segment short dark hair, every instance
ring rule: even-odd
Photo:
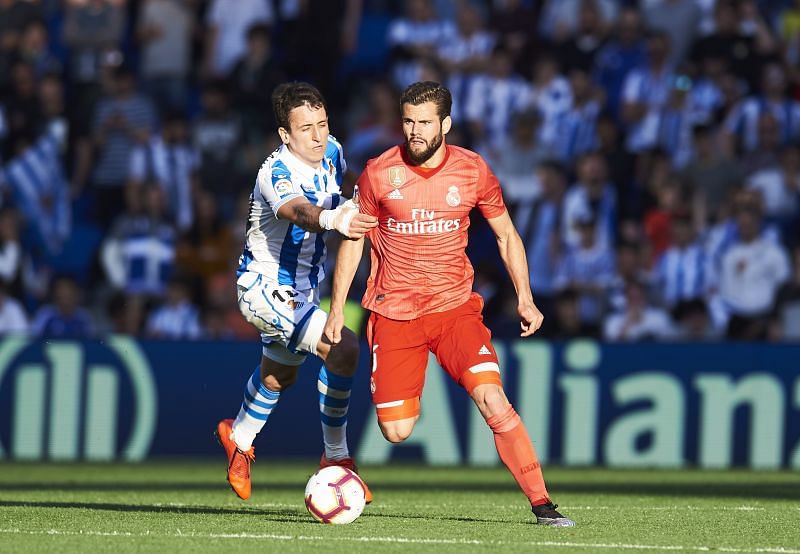
[[[446,117],[450,115],[452,104],[452,97],[450,91],[444,86],[437,82],[431,81],[413,83],[404,90],[400,98],[400,106],[407,104],[417,106],[427,102],[433,102],[437,108],[437,114],[441,121]]]
[[[289,119],[289,115],[292,110],[303,105],[307,105],[312,108],[325,108],[327,113],[327,105],[322,95],[318,89],[309,83],[303,82],[293,82],[282,84],[276,87],[273,92],[271,98],[275,120],[278,126],[282,127],[288,131],[290,128]]]

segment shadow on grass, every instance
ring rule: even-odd
[[[556,494],[564,494],[658,496],[735,499],[780,500],[797,500],[800,496],[800,482],[761,482],[757,481],[720,483],[708,482],[684,483],[678,482],[648,483],[634,482],[564,482],[548,481],[549,488]],[[116,482],[110,483],[68,482],[0,483],[0,492],[40,491],[87,492],[121,492],[222,491],[227,489],[224,483],[198,483],[165,481],[161,482]],[[379,480],[370,480],[371,487],[377,494],[381,491],[435,493],[471,493],[517,491],[516,483],[483,483],[471,481],[452,481],[440,484],[413,482],[399,482],[383,483]],[[258,481],[254,484],[263,491],[301,491],[306,483],[300,481],[280,482],[268,482]],[[241,513],[233,509],[232,513]]]
[[[265,519],[269,521],[285,523],[311,523],[306,511],[301,508],[294,510],[290,508],[283,509],[243,508],[229,508],[205,506],[173,506],[138,504],[101,503],[93,502],[74,502],[8,501],[0,500],[0,508],[45,508],[68,509],[83,509],[122,512],[168,514],[257,516],[260,520]],[[508,524],[519,523],[506,520],[485,518],[449,516],[433,516],[424,514],[388,513],[369,512],[370,517],[394,519],[415,519],[452,521],[478,523],[499,523]]]

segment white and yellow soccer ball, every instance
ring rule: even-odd
[[[320,522],[328,524],[349,524],[359,517],[365,506],[365,487],[363,482],[357,474],[351,470],[340,466],[329,466],[319,470],[310,477],[305,489],[305,504],[310,514]]]

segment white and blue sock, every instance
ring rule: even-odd
[[[319,372],[318,383],[320,414],[325,450],[325,455],[328,460],[337,460],[350,457],[346,437],[347,416],[353,378],[337,375],[329,371],[323,364]]]
[[[277,404],[281,393],[266,388],[261,381],[260,372],[260,367],[257,367],[246,385],[243,402],[237,417],[232,426],[233,430],[233,439],[239,449],[246,452],[251,448],[253,440],[265,425],[270,414]]]

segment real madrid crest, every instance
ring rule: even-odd
[[[401,166],[393,166],[389,168],[389,181],[392,186],[396,188],[400,187],[404,183],[406,179],[405,167]]]
[[[454,207],[458,206],[460,204],[461,200],[459,192],[458,187],[454,186],[450,186],[447,193],[446,197],[446,201],[449,206]]]

